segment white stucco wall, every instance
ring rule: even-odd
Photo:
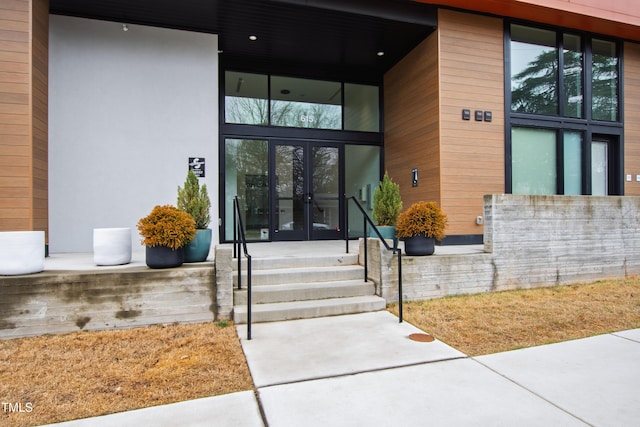
[[[49,178],[50,252],[90,252],[92,248],[92,229],[99,227],[131,227],[135,250],[141,248],[135,226],[139,218],[146,215],[157,204],[176,204],[177,185],[183,185],[187,173],[189,157],[204,157],[206,161],[206,177],[200,181],[207,184],[212,204],[212,224],[214,243],[218,241],[218,172],[218,41],[215,35],[131,25],[125,33],[121,23],[100,21],[52,15],[50,19],[49,96]]]

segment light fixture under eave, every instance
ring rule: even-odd
[[[125,32],[127,32],[129,29],[127,24],[122,24],[122,30]]]
[[[383,51],[378,51],[377,54],[378,57],[381,57],[385,55],[385,52]]]
[[[255,35],[249,35],[249,40],[254,41],[258,40],[257,39],[257,36]]]

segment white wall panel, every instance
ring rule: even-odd
[[[189,157],[204,157],[206,161],[206,177],[200,181],[207,184],[212,202],[212,218],[217,218],[218,114],[218,51],[216,35],[130,25],[125,33],[119,23],[50,15],[50,61],[49,112],[50,128],[49,147],[50,252],[88,252],[92,250],[92,229],[98,227],[131,227],[135,249],[141,249],[135,223],[157,204],[175,204],[177,189],[185,180]],[[215,219],[212,224],[216,243],[218,228]]]

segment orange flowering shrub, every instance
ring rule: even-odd
[[[149,247],[162,246],[166,246],[175,250],[188,244],[196,235],[195,221],[191,215],[171,205],[166,205],[162,206],[155,206],[149,215],[138,220],[137,227],[142,237],[141,243]]]
[[[421,236],[433,238],[440,240],[446,236],[445,231],[447,224],[447,217],[436,202],[426,202],[422,201],[413,204],[405,211],[399,214],[396,226],[396,236],[399,238],[407,238],[415,236]]]

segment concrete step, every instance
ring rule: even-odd
[[[372,281],[365,282],[361,279],[355,280],[337,281],[331,282],[297,283],[262,286],[252,286],[252,303],[257,304],[325,299],[373,295],[375,291],[375,285]],[[237,290],[234,290],[234,301],[235,305],[247,305],[247,289]]]
[[[359,279],[364,280],[364,267],[357,265],[347,265],[343,266],[309,267],[286,268],[262,270],[252,268],[252,286],[273,285],[280,285],[290,283],[302,283],[325,282],[353,280]],[[246,271],[243,271],[242,278],[243,288],[247,283]],[[233,283],[237,287],[237,274],[234,272]]]
[[[268,322],[320,317],[376,311],[382,310],[386,308],[386,301],[382,298],[372,295],[367,296],[363,296],[344,298],[336,298],[317,300],[275,303],[267,304],[258,304],[252,305],[252,323]],[[246,324],[247,320],[247,305],[236,305],[234,308],[234,322],[237,324]]]
[[[348,254],[335,254],[331,255],[327,254],[319,255],[289,256],[262,258],[252,257],[252,271],[261,270],[290,268],[323,267],[350,265],[354,265],[358,263],[358,254]],[[243,255],[241,259],[241,268],[246,272],[246,259]],[[237,258],[234,258],[232,264],[233,271],[237,271]]]

